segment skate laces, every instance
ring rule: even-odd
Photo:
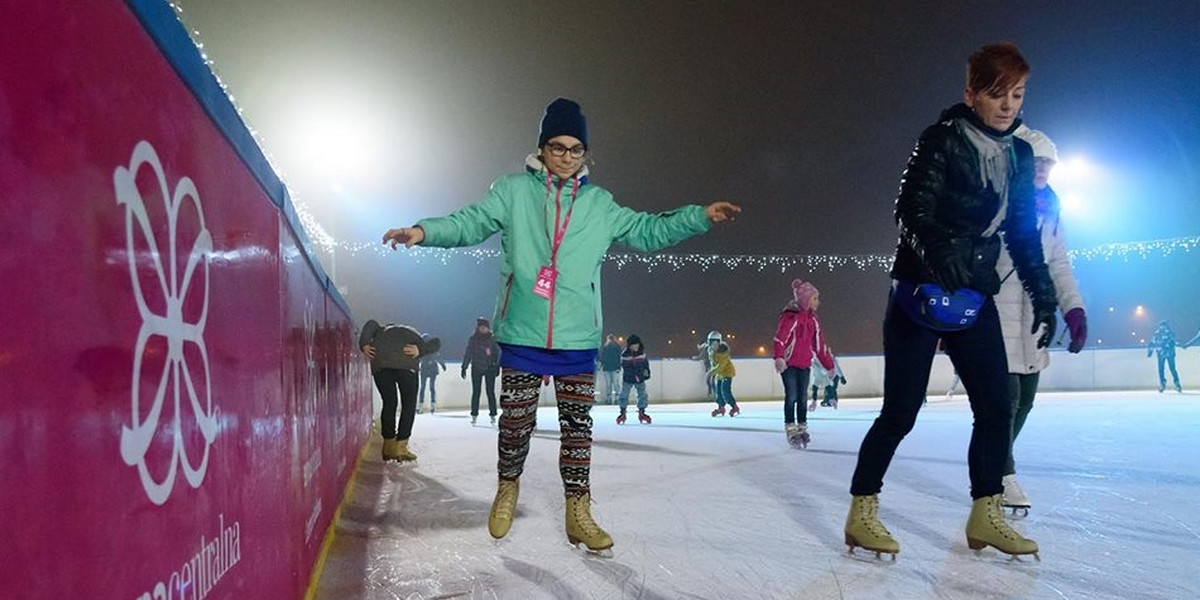
[[[590,513],[590,498],[587,496],[582,496],[577,499],[572,508],[572,514],[574,523],[588,535],[598,534],[601,530],[599,526],[594,521]]]
[[[872,501],[868,501],[864,503],[866,505],[861,518],[862,525],[873,535],[881,535],[890,537],[890,533],[878,518],[878,499]]]
[[[506,519],[511,519],[516,504],[515,499],[517,488],[516,484],[505,485],[505,483],[501,483],[498,491],[494,513],[497,518]]]
[[[993,528],[1001,535],[1007,539],[1012,540],[1016,540],[1021,539],[1019,535],[1009,524],[1003,515],[1003,510],[1001,506],[1001,496],[997,495],[988,499],[987,513],[988,519]]]

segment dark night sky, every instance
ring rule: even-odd
[[[578,100],[588,118],[592,182],[610,189],[622,204],[647,212],[727,198],[745,207],[743,218],[670,250],[678,253],[888,254],[896,241],[891,209],[901,170],[918,133],[961,96],[966,56],[981,44],[1007,39],[1018,44],[1034,69],[1023,116],[1029,124],[1052,135],[1064,159],[1084,156],[1093,169],[1076,187],[1082,209],[1067,216],[1073,247],[1200,234],[1200,176],[1196,171],[1200,143],[1200,2],[933,2],[917,3],[739,2],[336,2],[309,0],[182,0],[183,17],[293,189],[343,245],[377,241],[385,230],[476,202],[497,175],[517,170],[534,146],[542,107],[558,95]],[[822,318],[835,352],[879,353],[879,326],[888,283],[884,272],[855,270],[770,272],[686,269],[674,274],[608,266],[604,276],[606,329],[642,333],[653,353],[672,354],[709,328],[740,332],[739,354],[768,341],[792,277],[811,279],[822,289]],[[447,267],[401,256],[342,250],[336,272],[358,317],[408,322],[445,337],[448,353],[458,352],[476,314],[491,314],[496,265],[455,258]],[[1109,305],[1117,316],[1144,302],[1153,318],[1171,318],[1186,339],[1200,321],[1194,281],[1171,274],[1196,268],[1196,257],[1076,265],[1094,322]],[[1112,316],[1110,342],[1141,324]]]

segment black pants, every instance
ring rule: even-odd
[[[1016,473],[1012,450],[1016,440],[1023,427],[1028,415],[1032,408],[1038,387],[1040,372],[1030,374],[1009,374],[1009,397],[1013,409],[1009,451],[1005,466],[1004,475],[1011,475]]]
[[[981,309],[977,322],[969,329],[956,332],[936,332],[917,324],[907,317],[890,296],[883,327],[885,364],[883,407],[862,442],[850,492],[855,495],[871,495],[881,491],[883,477],[900,442],[912,428],[924,400],[933,359],[940,337],[968,395],[974,421],[968,453],[968,464],[972,498],[977,499],[1003,492],[1002,475],[1008,455],[1012,408],[1008,394],[1007,362],[998,315],[993,299],[989,298]]]
[[[495,382],[498,375],[493,371],[471,367],[472,396],[470,406],[470,416],[478,416],[480,399],[481,385],[486,391],[488,400],[489,416],[497,416],[497,401],[495,391]]]
[[[417,373],[412,370],[385,368],[373,372],[373,378],[382,398],[381,425],[381,433],[384,438],[406,440],[411,436],[414,421],[419,382]],[[397,429],[396,416],[398,402],[400,406],[399,426]]]

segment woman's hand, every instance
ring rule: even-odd
[[[368,359],[373,360],[375,357],[375,349],[373,345],[367,344],[369,345],[364,345],[361,349],[362,352]]]
[[[738,206],[728,202],[723,201],[719,201],[708,205],[705,209],[706,216],[710,222],[714,224],[726,221],[733,221],[742,209]]]
[[[420,227],[407,227],[390,229],[383,235],[383,244],[386,245],[390,244],[394,251],[398,245],[402,244],[407,248],[420,244],[425,238],[424,230]]]

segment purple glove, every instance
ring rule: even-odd
[[[1064,316],[1071,340],[1067,350],[1071,353],[1079,353],[1084,346],[1087,338],[1087,319],[1084,309],[1080,307],[1076,307],[1067,312]]]

